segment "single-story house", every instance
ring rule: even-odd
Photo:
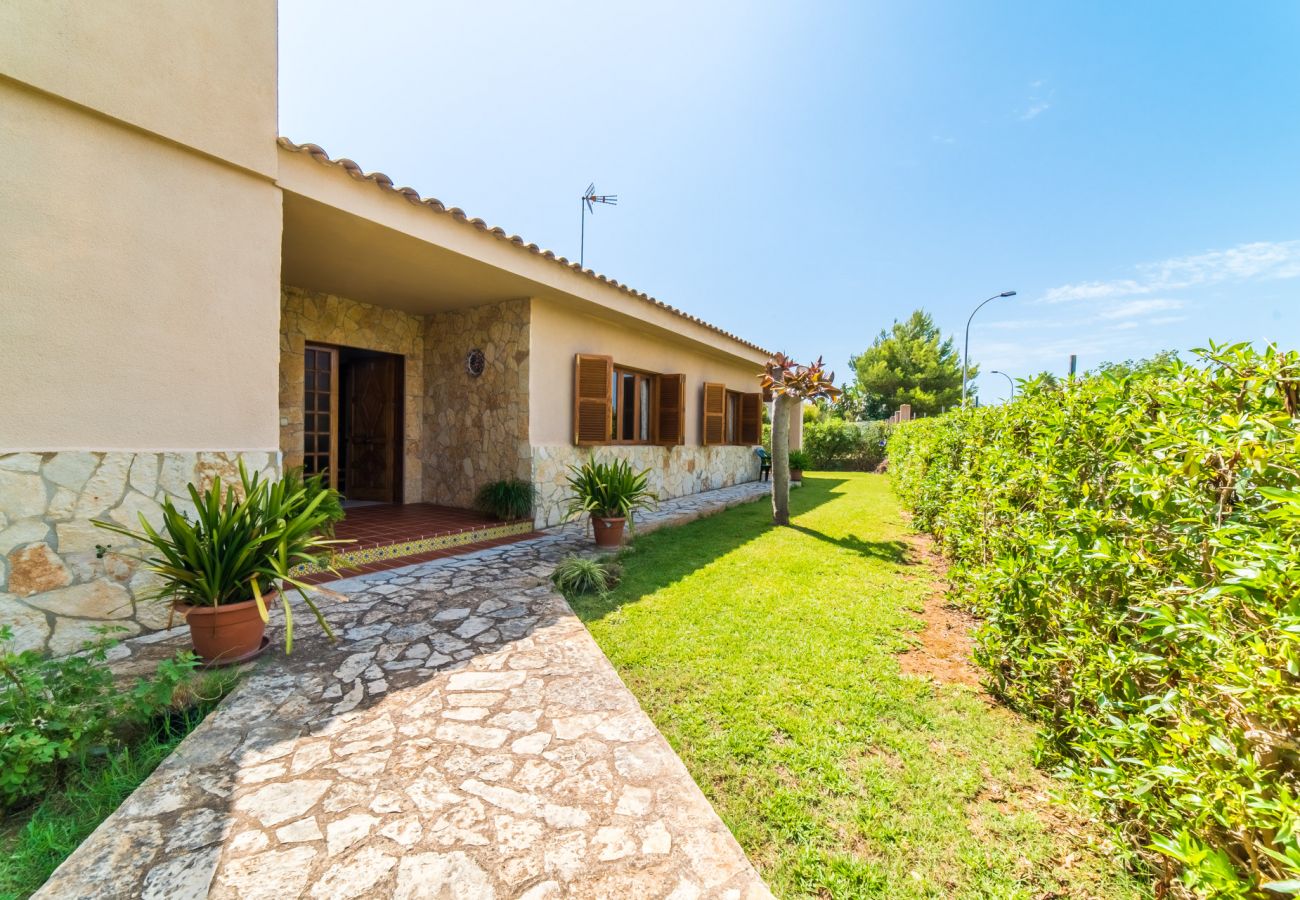
[[[483,484],[506,477],[531,480],[537,488],[536,518],[525,530],[562,521],[566,469],[589,455],[623,458],[651,471],[654,490],[669,498],[757,478],[762,406],[757,377],[768,350],[647,295],[310,144],[277,138],[277,12],[274,0],[222,5],[133,0],[110,4],[19,1],[0,8],[0,290],[0,618],[20,645],[69,652],[107,621],[133,633],[165,624],[168,612],[145,602],[151,578],[90,522],[102,517],[133,524],[168,498],[184,506],[187,483],[233,478],[237,460],[270,475],[295,465],[326,472],[351,501],[467,508]]]

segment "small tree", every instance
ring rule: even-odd
[[[856,376],[856,385],[864,396],[875,398],[884,411],[881,419],[905,404],[910,404],[915,415],[931,416],[961,403],[962,361],[951,338],[945,339],[930,314],[918,309],[907,320],[894,322],[891,329],[881,331],[871,346],[861,354],[849,359]],[[978,373],[978,365],[971,364],[968,373],[968,380],[973,380]]]
[[[779,352],[766,364],[762,379],[763,389],[771,391],[774,397],[772,432],[772,496],[774,523],[778,525],[789,525],[789,494],[790,480],[789,457],[789,429],[791,409],[805,401],[828,400],[834,402],[842,392],[833,384],[834,374],[826,371],[821,357],[812,366],[803,366]]]

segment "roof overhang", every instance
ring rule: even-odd
[[[279,184],[283,191],[282,283],[420,314],[526,298],[542,298],[632,327],[689,342],[710,353],[761,364],[769,355],[765,350],[687,314],[525,242],[433,200],[423,200],[411,188],[396,189],[383,174],[364,175],[350,160],[331,161],[319,148],[280,141]]]

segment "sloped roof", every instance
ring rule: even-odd
[[[770,351],[708,322],[617,281],[535,244],[527,242],[520,235],[508,234],[503,228],[490,226],[480,218],[472,218],[460,208],[446,206],[435,198],[422,198],[415,189],[408,187],[395,187],[391,178],[380,172],[365,173],[357,163],[347,158],[332,159],[325,150],[318,145],[310,143],[299,144],[281,136],[277,143],[288,151],[305,154],[321,164],[339,168],[356,180],[369,181],[381,189],[401,195],[414,204],[424,206],[434,213],[449,216],[457,221],[516,246],[522,251],[544,258],[600,283],[605,284],[706,328],[751,349],[770,355]]]

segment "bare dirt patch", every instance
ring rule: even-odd
[[[902,653],[899,659],[901,670],[906,674],[931,678],[937,682],[981,688],[980,674],[972,659],[973,642],[972,631],[977,623],[974,616],[948,602],[943,591],[943,584],[946,580],[946,564],[925,535],[913,535],[909,538],[912,560],[937,582],[934,591],[927,595],[921,615],[924,627],[918,636],[919,646]]]

